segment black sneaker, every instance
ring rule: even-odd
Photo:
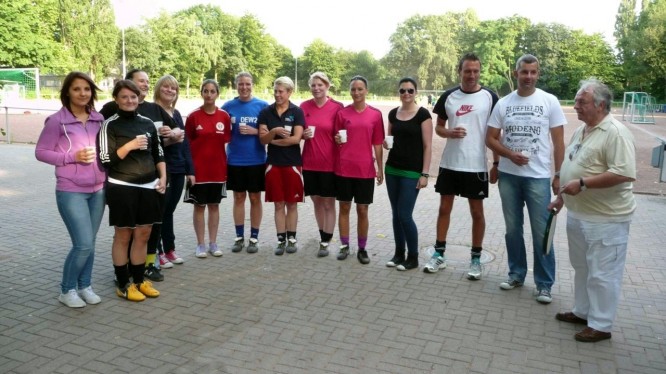
[[[156,282],[160,282],[164,280],[164,276],[162,275],[160,270],[156,268],[154,264],[149,264],[149,265],[145,270],[144,276],[150,280]]]
[[[370,259],[369,258],[366,250],[364,249],[359,249],[357,253],[357,258],[360,263],[365,265],[370,263]]]
[[[418,268],[419,264],[418,262],[418,258],[409,258],[409,257],[395,268],[399,271],[404,271],[414,269],[414,268]]]
[[[274,254],[279,256],[283,255],[285,251],[286,243],[283,241],[279,241],[277,246],[275,249]]]
[[[386,263],[387,268],[388,267],[395,267],[401,264],[405,261],[404,257],[394,256]]]

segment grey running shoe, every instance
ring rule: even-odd
[[[328,248],[329,244],[327,243],[320,243],[319,248],[317,255],[317,257],[326,257],[329,255],[329,251]]]
[[[440,269],[445,269],[447,265],[446,263],[445,256],[440,256],[436,251],[428,262],[424,267],[423,271],[427,273],[435,273]]]
[[[469,280],[480,280],[482,276],[482,266],[480,261],[480,257],[475,257],[471,259],[470,268],[467,274]]]
[[[237,253],[242,251],[244,247],[244,238],[242,237],[236,237],[234,241],[234,243],[231,250],[232,252]]]
[[[523,283],[513,279],[510,278],[505,281],[501,283],[500,284],[500,288],[504,290],[511,290],[517,287],[522,287]]]
[[[341,247],[340,245],[340,250],[337,256],[337,260],[344,260],[348,257],[349,253],[349,245],[342,245]]]
[[[258,244],[258,240],[254,238],[250,238],[248,242],[247,250],[246,248],[247,253],[257,253],[259,249]]]
[[[297,245],[297,240],[293,238],[289,238],[287,241],[286,250],[287,253],[291,254],[296,253],[298,248]]]
[[[283,241],[279,241],[277,246],[274,252],[274,254],[279,256],[283,255],[285,251],[286,243]]]
[[[545,289],[541,289],[540,291],[539,289],[536,299],[536,301],[542,304],[548,304],[552,302],[552,297],[550,291],[550,290]]]

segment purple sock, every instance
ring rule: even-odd
[[[349,238],[348,236],[346,237],[342,237],[341,235],[340,240],[342,245],[349,245]]]
[[[359,237],[358,240],[358,245],[360,249],[365,249],[367,242],[367,237],[363,238]]]

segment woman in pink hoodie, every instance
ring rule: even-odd
[[[60,95],[63,106],[60,110],[46,119],[44,127],[37,142],[35,154],[38,160],[55,166],[56,184],[56,202],[61,216],[72,240],[72,247],[65,261],[61,286],[61,293],[58,300],[70,308],[78,308],[102,302],[91,287],[91,275],[94,261],[95,241],[104,211],[104,192],[103,188],[106,178],[106,172],[96,156],[96,139],[104,118],[93,108],[98,88],[90,77],[80,72],[71,72],[64,80]]]

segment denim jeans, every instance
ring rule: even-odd
[[[526,257],[526,250],[524,236],[524,206],[527,206],[533,242],[534,272],[534,281],[538,290],[544,289],[551,290],[555,277],[555,256],[552,248],[548,255],[543,255],[543,239],[549,213],[547,207],[551,199],[550,178],[531,178],[500,172],[499,177],[499,188],[506,229],[505,239],[506,243],[509,269],[509,278],[519,281],[524,282],[528,269]]]
[[[65,293],[72,289],[82,289],[91,285],[91,277],[94,259],[96,237],[103,216],[105,205],[105,197],[103,189],[94,193],[83,193],[56,191],[56,200],[59,212],[64,222],[72,241],[72,247],[65,261],[61,286],[61,292]]]
[[[420,190],[416,188],[418,181],[415,179],[386,174],[385,178],[387,189],[392,211],[392,221],[396,250],[396,254],[404,256],[405,246],[407,246],[409,257],[418,256],[418,230],[413,218],[413,212],[418,195]]]
[[[165,193],[164,213],[161,228],[161,243],[158,243],[158,253],[164,253],[175,249],[175,239],[173,215],[182,196],[185,182],[185,174],[168,174],[168,187]]]

